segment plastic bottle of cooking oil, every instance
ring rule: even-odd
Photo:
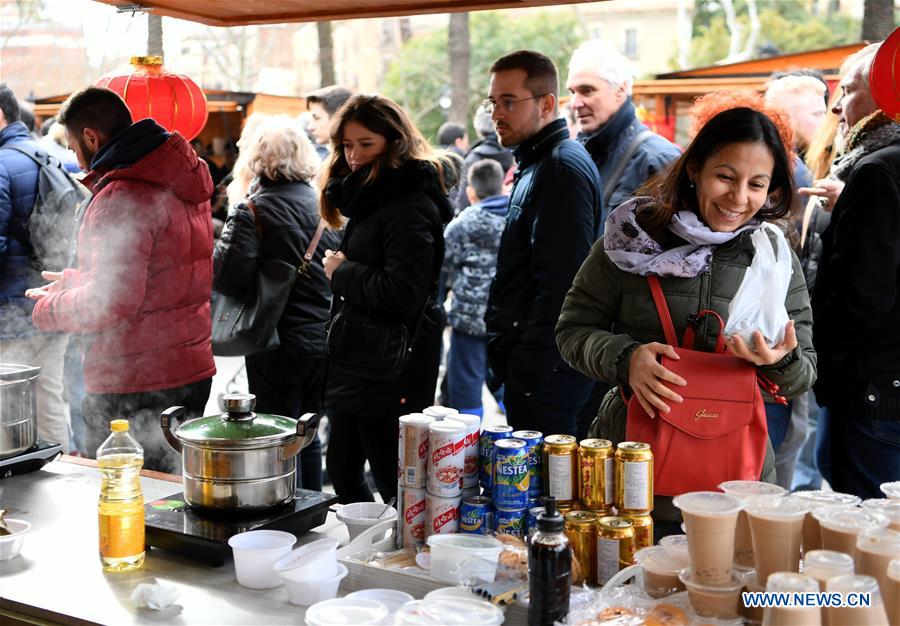
[[[129,432],[129,421],[120,419],[111,421],[111,434],[97,450],[97,460],[101,475],[101,491],[99,501],[99,554],[104,571],[123,572],[141,568],[145,557],[145,534],[144,503],[139,474],[143,464],[143,449]]]

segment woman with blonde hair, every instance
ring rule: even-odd
[[[312,184],[320,162],[303,129],[294,118],[278,116],[262,120],[242,148],[241,156],[252,179],[250,195],[232,207],[221,238],[214,251],[215,272],[214,287],[220,293],[242,297],[254,285],[261,262],[272,259],[281,260],[299,268],[303,263],[304,254],[317,234],[319,223],[317,193]],[[257,398],[256,411],[297,418],[304,413],[320,411],[326,371],[325,340],[331,297],[330,286],[321,263],[326,249],[336,246],[339,240],[336,232],[325,230],[311,260],[295,281],[277,329],[280,345],[275,350],[245,356],[249,389]],[[317,438],[300,453],[298,486],[321,491],[321,446]]]
[[[400,106],[381,96],[360,95],[352,97],[337,113],[332,125],[332,153],[324,171],[320,213],[335,229],[346,223],[345,235],[338,251],[327,251],[324,264],[335,297],[329,339],[329,371],[326,389],[326,406],[332,426],[327,457],[328,471],[341,502],[372,501],[374,496],[364,480],[364,464],[368,458],[378,491],[386,502],[397,493],[398,417],[421,410],[433,402],[438,369],[442,319],[436,300],[438,278],[444,255],[443,226],[454,214],[447,195],[459,174],[449,157],[433,152]],[[398,359],[387,336],[406,335],[410,350]]]

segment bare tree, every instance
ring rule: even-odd
[[[336,83],[335,75],[334,58],[332,31],[332,25],[330,21],[318,21],[317,26],[319,53],[319,60],[321,77],[320,86],[325,87]]]
[[[16,20],[14,21],[3,19],[2,29],[3,33],[2,43],[0,43],[0,49],[5,48],[9,41],[22,30],[25,26],[35,22],[40,21],[44,7],[43,0],[15,0],[15,10]],[[6,16],[3,17],[9,16],[5,9]]]
[[[865,0],[862,24],[862,40],[873,42],[884,40],[893,31],[895,26],[894,17],[894,0]]]
[[[469,16],[465,11],[458,13],[450,13],[448,48],[450,65],[451,93],[451,105],[448,116],[448,121],[467,126],[469,114],[469,75],[470,53]]]
[[[401,44],[405,44],[407,42],[412,38],[412,32],[411,25],[409,17],[399,17],[399,24],[401,40]]]
[[[148,25],[147,54],[150,56],[163,56],[163,39],[162,16],[153,14],[148,14]]]

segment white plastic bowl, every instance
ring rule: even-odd
[[[5,521],[12,534],[0,536],[0,560],[7,560],[13,558],[19,554],[24,541],[24,537],[31,527],[30,523],[23,520],[13,519],[6,519]]]
[[[297,539],[292,533],[270,530],[257,530],[240,533],[229,538],[228,543],[233,548],[236,577],[239,584],[247,588],[262,589],[276,587],[282,584],[281,578],[274,569],[274,563],[289,554]]]
[[[456,586],[454,587],[443,587],[432,591],[425,595],[423,600],[428,601],[447,597],[467,599],[478,599],[478,595],[477,597],[470,588],[462,586]]]
[[[504,622],[504,612],[499,608],[488,602],[474,598],[466,599],[444,596],[423,601],[422,609],[424,613],[429,614],[435,618],[437,624],[454,624],[470,626],[501,626]]]
[[[415,600],[411,594],[399,590],[380,588],[373,588],[371,589],[365,589],[350,593],[346,596],[347,598],[372,600],[384,604],[388,609],[391,614],[395,613],[406,603]]]
[[[337,574],[327,578],[317,578],[306,580],[294,580],[286,578],[281,574],[282,579],[288,593],[289,603],[301,606],[310,606],[322,601],[332,599],[336,597],[341,582],[348,574],[348,570],[343,564],[337,563]]]
[[[393,507],[385,508],[385,504],[373,502],[358,502],[345,505],[339,508],[336,513],[337,519],[347,525],[350,542],[365,530],[379,522],[387,520],[396,520],[398,511]]]
[[[303,545],[295,549],[287,556],[277,561],[274,565],[275,571],[285,580],[296,580],[303,581],[313,579],[329,578],[338,573],[336,552],[339,542],[336,538],[327,537]]]
[[[489,583],[494,581],[499,557],[505,545],[492,537],[482,535],[450,533],[452,534],[433,535],[427,538],[427,542],[431,549],[431,576],[439,580],[453,583],[468,582],[461,580],[460,575],[470,575]]]
[[[319,602],[308,608],[305,614],[305,621],[308,626],[340,626],[344,625],[365,626],[383,624],[388,619],[389,613],[387,607],[376,601],[361,599],[339,598]]]

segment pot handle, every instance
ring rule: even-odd
[[[284,445],[279,448],[279,460],[284,461],[289,459],[299,453],[313,438],[317,431],[318,423],[322,415],[319,413],[306,413],[297,420],[296,435],[290,443]]]
[[[169,444],[176,452],[181,453],[182,449],[181,443],[173,434],[170,429],[170,421],[182,419],[185,415],[186,411],[185,407],[181,406],[172,406],[161,413],[161,426],[166,440]]]

